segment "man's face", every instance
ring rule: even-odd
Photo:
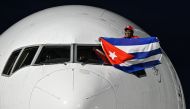
[[[125,33],[125,37],[129,38],[133,36],[133,31],[131,30],[126,30]]]

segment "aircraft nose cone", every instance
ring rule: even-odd
[[[30,105],[30,109],[115,109],[115,95],[113,90],[111,86],[107,80],[100,76],[90,71],[77,69],[68,69],[66,70],[62,70],[56,71],[44,77],[40,80],[37,83],[31,94]]]

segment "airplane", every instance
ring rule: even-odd
[[[126,25],[132,25],[135,29],[134,34],[141,37],[149,37],[150,35],[131,21],[117,14],[107,10],[91,6],[75,5],[68,5],[64,6],[60,6],[47,9],[41,11],[33,14],[23,19],[12,26],[0,36],[0,109],[186,109],[182,87],[176,72],[171,62],[165,52],[163,50],[163,56],[160,64],[154,67],[145,69],[144,71],[134,74],[129,74],[115,68],[108,63],[102,62],[101,58],[97,56],[93,49],[97,49],[102,50],[98,38],[103,36],[119,38],[123,37],[124,33],[123,29]],[[85,59],[81,58],[86,55]]]

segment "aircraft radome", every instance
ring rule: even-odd
[[[97,39],[101,36],[114,37],[123,37],[124,34],[123,29],[126,25],[126,24],[131,25],[135,28],[135,35],[142,37],[149,37],[149,35],[136,25],[125,18],[104,9],[87,6],[75,5],[68,6],[62,6],[48,9],[38,12],[27,17],[15,24],[3,33],[0,37],[0,109],[186,109],[182,88],[176,72],[169,59],[164,52],[160,65],[153,68],[148,68],[144,70],[144,72],[134,75],[134,74],[125,73],[108,64],[103,64],[100,58],[95,53],[92,49],[97,48],[101,49],[100,43]],[[80,58],[83,54],[87,57],[85,61]]]

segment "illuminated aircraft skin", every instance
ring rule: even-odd
[[[149,37],[149,35],[136,25],[123,17],[106,10],[88,6],[73,5],[69,6],[63,6],[47,9],[36,13],[20,21],[11,27],[0,36],[0,105],[0,109],[186,109],[182,88],[176,72],[169,59],[164,52],[160,65],[153,68],[147,68],[144,72],[137,75],[125,73],[109,65],[102,64],[98,62],[94,62],[80,61],[78,55],[81,50],[88,51],[88,46],[92,47],[92,48],[100,45],[98,39],[100,36],[113,37],[123,37],[124,33],[123,29],[127,24],[132,25],[135,29],[135,35],[142,37]],[[47,58],[50,53],[64,54],[67,60],[62,62],[54,61],[59,58],[52,60],[52,57],[49,58],[49,63],[44,61],[46,56]],[[61,60],[65,57],[61,55]]]

